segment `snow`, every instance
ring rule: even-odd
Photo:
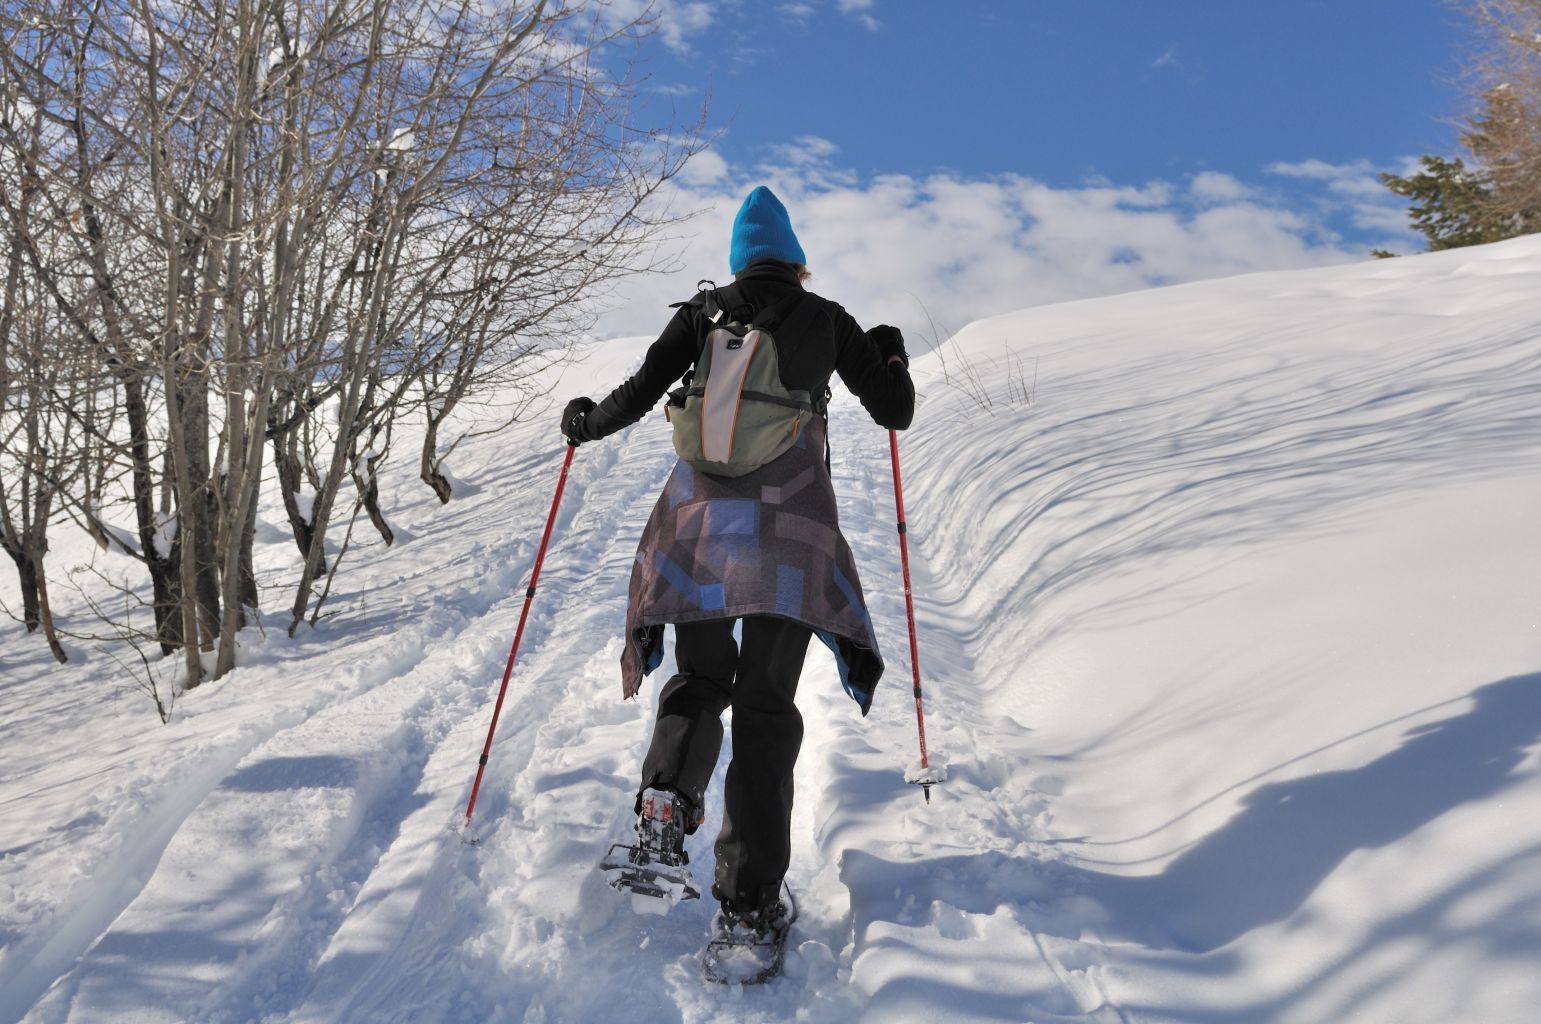
[[[619,700],[619,634],[636,536],[674,460],[657,416],[576,455],[467,843],[459,826],[564,450],[551,419],[565,398],[622,380],[650,339],[596,343],[553,389],[552,414],[460,445],[455,469],[472,487],[442,507],[406,464],[382,466],[382,501],[406,543],[357,542],[317,631],[245,633],[240,670],[181,697],[164,728],[126,670],[80,642],[64,667],[15,626],[0,651],[0,1021],[804,1021],[1529,1022],[1541,1000],[1541,480],[1541,236],[1491,246],[1345,267],[1251,276],[1030,310],[971,325],[940,355],[911,339],[923,404],[901,443],[930,768],[931,803],[907,780],[920,770],[886,438],[848,396],[836,396],[831,432],[837,492],[890,667],[868,719],[856,715],[823,648],[811,654],[799,694],[807,731],[798,770],[791,883],[801,904],[782,979],[760,988],[706,987],[696,965],[711,911],[708,899],[641,916],[594,869],[613,841],[624,839],[658,673],[637,702]],[[134,571],[127,557],[61,531],[49,558],[56,572],[93,558],[113,579]],[[276,587],[299,572],[293,540],[259,529],[258,575]],[[718,806],[687,845],[698,880],[709,878]],[[997,371],[1014,356],[1039,367],[1030,398]],[[60,620],[86,624],[78,599],[56,587]],[[272,489],[260,517],[284,521]]]
[[[156,512],[155,517],[155,530],[151,536],[151,540],[156,557],[163,561],[170,558],[176,541],[179,526],[176,514],[172,512]]]

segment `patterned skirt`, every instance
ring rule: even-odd
[[[683,461],[678,462],[643,532],[630,581],[622,675],[624,697],[637,694],[643,680],[663,659],[664,625],[757,615],[778,616],[808,625],[834,653],[844,688],[866,714],[884,667],[850,548],[840,532],[833,484],[823,458],[825,427],[822,417],[814,417],[793,447],[772,462],[742,477],[728,478],[699,473]]]

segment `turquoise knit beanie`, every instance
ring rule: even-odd
[[[759,185],[746,197],[735,219],[730,246],[730,271],[736,275],[753,262],[760,259],[774,259],[793,264],[806,264],[806,258],[793,230],[785,207],[769,188]]]

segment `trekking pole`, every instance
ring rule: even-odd
[[[531,605],[536,589],[543,562],[553,530],[556,516],[578,442],[569,441],[559,478],[533,568],[515,635],[506,666],[484,747],[478,763],[478,768],[466,812],[464,827],[469,830],[479,790],[488,761],[491,747]]]
[[[921,770],[918,777],[906,780],[922,786],[926,802],[929,803],[930,786],[936,782],[929,767],[925,736],[920,670],[918,664],[918,650],[907,545],[907,529],[903,501],[896,429],[889,432],[899,536],[913,678],[913,686],[918,728]]]

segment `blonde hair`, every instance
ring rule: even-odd
[[[812,273],[805,264],[794,264],[793,268],[800,282],[805,284],[813,277]]]

